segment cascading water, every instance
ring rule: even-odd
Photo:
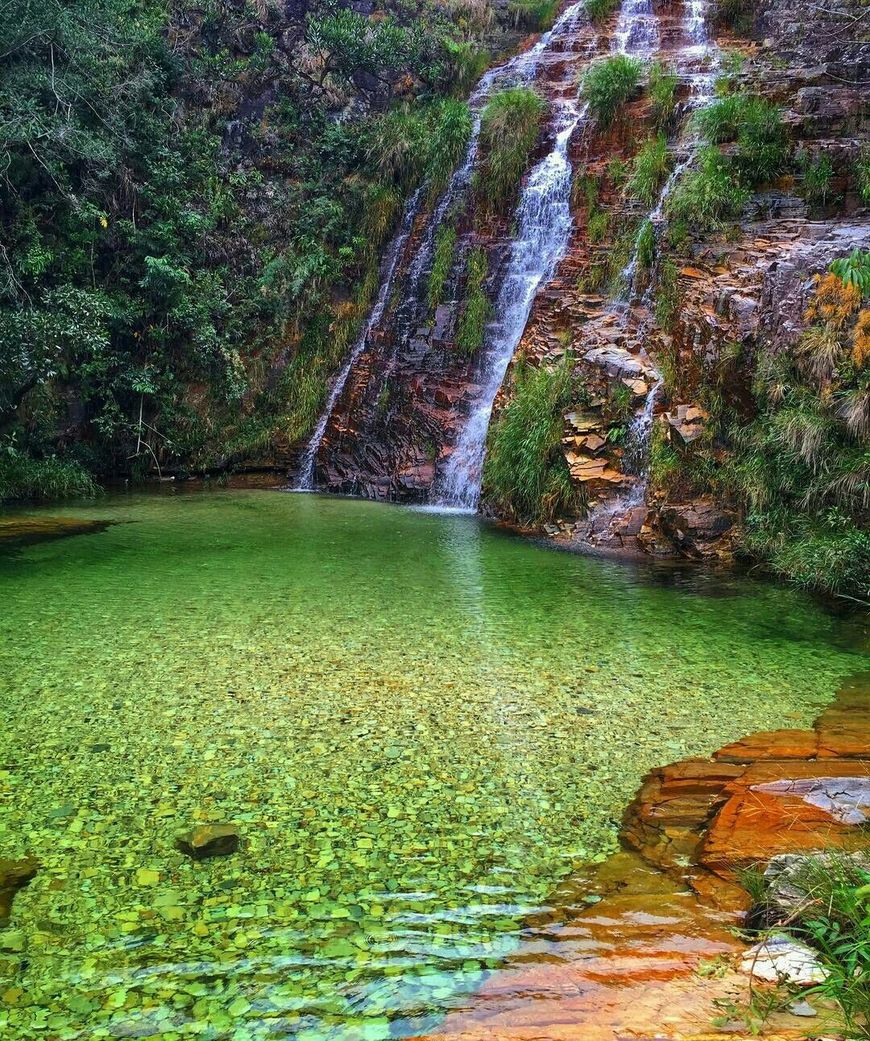
[[[638,478],[629,494],[619,505],[624,509],[629,509],[642,504],[645,500],[649,476],[649,449],[651,438],[656,400],[663,382],[662,376],[658,377],[648,393],[641,413],[635,417],[630,426],[624,444],[623,471]]]
[[[552,277],[558,262],[564,254],[572,224],[570,209],[572,169],[567,153],[570,139],[583,114],[574,104],[567,101],[560,112],[554,148],[531,172],[523,189],[517,213],[519,234],[513,245],[507,271],[495,307],[497,318],[488,328],[481,366],[482,382],[477,401],[444,468],[438,488],[438,501],[446,506],[476,510],[480,494],[481,473],[487,432],[494,402],[525,326],[538,288]]]
[[[653,12],[652,0],[626,0],[619,13],[611,50],[615,53],[646,56],[656,51],[659,46],[659,31],[658,20]]]
[[[649,457],[655,405],[663,382],[661,375],[654,368],[655,380],[648,393],[642,411],[634,419],[629,429],[624,446],[623,472],[637,477],[628,495],[604,508],[603,515],[610,516],[623,513],[645,502],[649,481]],[[690,91],[687,107],[691,110],[702,108],[712,97],[715,63],[708,55],[709,40],[706,26],[707,0],[687,0],[684,11],[682,35],[685,42],[678,52],[677,58],[706,61],[707,67],[701,74],[696,72],[689,77]],[[642,226],[651,224],[657,241],[665,216],[665,208],[671,193],[685,171],[693,165],[697,154],[699,139],[693,131],[687,145],[687,154],[674,168],[662,187],[653,209]],[[636,297],[638,264],[641,236],[639,232],[632,258],[622,273],[630,301]],[[644,299],[646,306],[651,305],[652,283]]]
[[[390,297],[400,257],[410,235],[422,196],[422,187],[408,200],[399,230],[389,248],[382,269],[381,284],[375,304],[360,334],[354,344],[342,368],[332,385],[323,411],[302,455],[297,487],[298,491],[313,491],[317,453],[336,403],[343,391],[354,365],[365,348],[371,332],[381,319]]]
[[[534,77],[540,57],[546,52],[551,42],[575,22],[584,5],[581,0],[568,8],[534,46],[484,74],[468,101],[472,116],[472,126],[463,161],[452,175],[447,187],[427,223],[422,242],[406,275],[402,301],[394,317],[392,328],[395,344],[384,378],[388,378],[394,366],[400,343],[409,336],[415,326],[420,300],[426,298],[420,288],[433,260],[437,230],[450,210],[468,189],[478,153],[482,110],[495,84],[527,82]],[[370,336],[382,320],[392,295],[400,257],[409,237],[423,197],[422,187],[407,206],[401,227],[387,254],[377,301],[361,333],[334,382],[320,417],[301,457],[297,491],[313,491],[317,456],[331,418],[355,365],[365,350]]]

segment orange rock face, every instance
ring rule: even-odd
[[[745,945],[733,934],[749,898],[734,881],[739,868],[765,861],[777,853],[867,843],[863,830],[848,822],[870,814],[863,801],[870,790],[870,676],[846,686],[836,704],[824,713],[812,731],[789,730],[754,734],[719,751],[711,760],[690,760],[652,771],[626,815],[622,836],[626,849],[583,877],[567,881],[554,896],[549,910],[529,921],[520,951],[473,996],[466,1009],[451,1014],[430,1041],[709,1041],[757,1036],[773,1041],[807,1037],[807,1022],[786,1012],[771,1016],[761,1034],[751,1035],[722,1011],[742,1007],[747,1001],[747,978],[735,969]],[[820,1016],[812,1021],[813,1032],[841,1038],[831,1013],[819,1006]]]

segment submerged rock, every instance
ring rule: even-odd
[[[35,858],[30,857],[17,860],[0,858],[0,929],[8,924],[11,913],[12,902],[16,893],[34,878],[39,867],[39,863]]]
[[[227,856],[236,852],[240,844],[240,836],[235,826],[226,824],[217,824],[213,825],[200,825],[176,837],[176,846],[182,852],[196,860],[200,860],[217,856]]]

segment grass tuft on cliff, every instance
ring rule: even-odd
[[[619,8],[619,0],[585,0],[584,5],[587,14],[591,21],[596,22],[600,22],[614,13]]]
[[[536,145],[547,106],[545,100],[533,89],[526,87],[514,87],[499,92],[488,102],[482,114],[481,143],[484,158],[476,180],[477,192],[485,206],[492,211],[504,212],[514,200]]]
[[[456,337],[456,346],[464,355],[472,355],[483,346],[486,327],[491,311],[491,305],[485,289],[485,283],[488,272],[488,259],[485,250],[480,247],[476,247],[469,253],[466,271],[467,276],[465,302],[459,320]]]
[[[683,175],[668,200],[668,216],[691,223],[698,231],[718,228],[727,221],[736,219],[749,196],[749,192],[735,180],[730,162],[715,145],[708,145],[700,150],[695,168]]]
[[[667,178],[671,165],[671,159],[667,147],[667,141],[664,134],[660,134],[644,143],[633,161],[632,174],[627,186],[628,195],[651,207],[658,197],[660,190]]]
[[[509,10],[513,15],[517,25],[532,31],[540,32],[551,28],[554,22],[560,6],[560,0],[511,0]]]
[[[573,362],[569,355],[556,369],[532,366],[525,362],[518,363],[513,370],[511,400],[490,428],[483,478],[483,496],[500,514],[520,524],[542,524],[561,514],[576,514],[584,506],[582,491],[573,484],[561,447],[564,410],[574,403]]]
[[[602,129],[612,125],[624,106],[637,92],[639,87],[642,67],[640,61],[622,54],[618,54],[593,63],[582,78],[580,90],[581,97],[587,104],[591,113]]]

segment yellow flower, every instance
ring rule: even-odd
[[[108,222],[107,218],[102,214],[99,218],[100,225],[104,228],[108,228]]]

